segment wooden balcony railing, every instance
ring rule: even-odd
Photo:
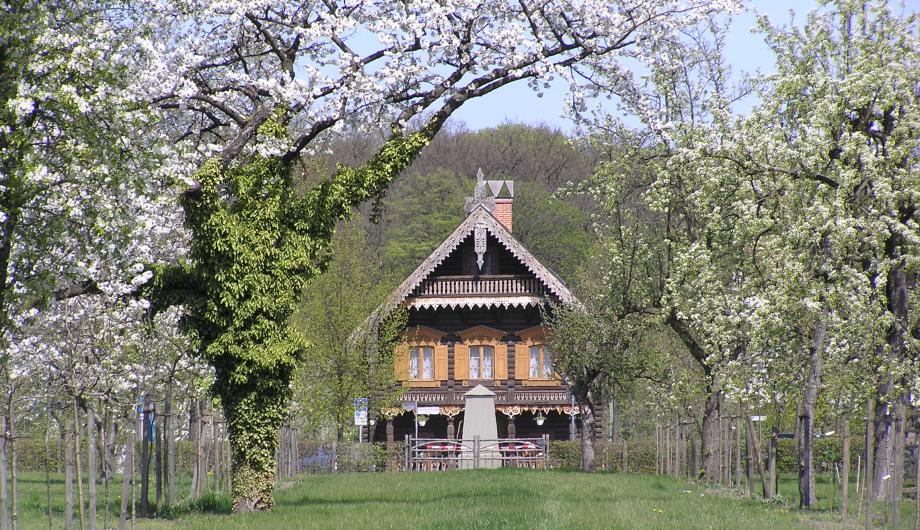
[[[567,404],[571,401],[567,390],[522,390],[516,389],[512,392],[495,388],[495,403],[506,405],[518,404],[522,405],[541,404]],[[433,390],[411,390],[403,396],[403,401],[414,401],[425,404],[463,404],[463,391]]]
[[[518,275],[489,275],[487,276],[443,276],[426,279],[415,291],[415,296],[424,297],[467,296],[511,295],[527,295],[541,297],[545,295],[545,288],[542,283],[534,277]]]

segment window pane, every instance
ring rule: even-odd
[[[531,346],[530,350],[529,369],[529,377],[532,379],[536,379],[540,377],[540,346]]]
[[[479,347],[471,347],[470,350],[469,364],[470,362],[469,369],[470,379],[480,379],[480,351]]]
[[[550,352],[544,350],[543,365],[543,377],[549,379],[553,377],[553,373],[552,358]]]
[[[410,379],[418,379],[419,375],[418,352],[418,348],[413,348],[410,350],[409,361],[409,373]]]
[[[491,346],[483,346],[483,379],[494,379],[493,371],[494,351]]]
[[[433,379],[433,349],[430,347],[423,347],[423,373],[422,378],[428,380]]]

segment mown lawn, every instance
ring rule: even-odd
[[[500,528],[748,529],[814,528],[816,522],[823,526],[832,520],[829,514],[804,516],[799,512],[760,502],[715,495],[703,488],[674,479],[646,475],[586,474],[574,472],[513,470],[509,469],[423,473],[352,474],[332,476],[311,476],[277,493],[277,506],[271,513],[230,516],[212,515],[192,515],[175,522],[148,526],[143,528],[235,529],[340,528],[352,530],[364,528]]]
[[[428,473],[359,473],[336,475],[308,475],[283,485],[276,494],[278,505],[271,513],[233,516],[188,512],[176,514],[174,519],[136,520],[139,530],[234,529],[343,528],[351,530],[366,528],[594,528],[655,529],[659,528],[724,529],[840,528],[838,514],[830,511],[831,482],[829,475],[821,476],[818,483],[819,509],[806,514],[797,510],[797,488],[793,476],[784,476],[779,489],[787,504],[744,499],[739,492],[716,491],[678,479],[639,474],[586,474],[575,472],[501,469]],[[20,517],[21,529],[48,528],[44,474],[24,473],[20,482]],[[63,528],[63,476],[52,475],[52,528]],[[121,481],[117,481],[109,488],[110,513],[104,517],[107,528],[116,526]],[[913,499],[904,499],[902,527],[913,526]],[[879,525],[886,525],[889,508],[885,502],[876,507]],[[103,527],[103,490],[99,487],[99,528]],[[188,477],[182,477],[180,492],[187,493]],[[224,497],[214,504],[226,508],[230,501]],[[850,514],[856,514],[854,493]],[[835,505],[839,506],[839,489]]]

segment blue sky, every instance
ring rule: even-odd
[[[470,129],[482,129],[508,122],[520,122],[532,124],[544,123],[568,131],[573,129],[572,123],[561,117],[565,95],[564,83],[558,82],[540,98],[522,81],[505,87],[485,97],[468,102],[455,113],[453,121],[465,123]],[[773,56],[763,41],[763,36],[753,32],[756,17],[752,11],[737,15],[733,21],[726,45],[726,58],[731,65],[735,75],[756,70],[766,73],[774,71]],[[813,0],[756,0],[748,4],[759,12],[768,15],[775,24],[787,25],[790,21],[790,10],[795,11],[795,23],[802,23],[808,11],[817,7]]]

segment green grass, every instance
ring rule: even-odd
[[[276,509],[269,513],[229,516],[212,513],[228,510],[229,500],[225,494],[210,495],[196,502],[182,501],[167,519],[138,520],[138,530],[229,529],[341,528],[356,530],[363,528],[498,528],[753,529],[840,528],[838,513],[830,511],[831,484],[829,474],[818,477],[819,507],[810,513],[797,511],[797,487],[794,475],[783,475],[779,489],[786,503],[744,499],[739,491],[709,489],[677,479],[639,474],[585,474],[577,472],[502,469],[429,473],[363,473],[304,476],[278,489]],[[23,529],[48,528],[44,474],[23,473],[20,480],[20,522]],[[63,528],[63,476],[52,475],[52,528]],[[110,485],[110,512],[106,521],[109,528],[117,526],[120,479]],[[902,526],[913,526],[913,499],[905,499]],[[99,485],[99,525],[102,529],[103,490]],[[890,508],[884,503],[878,503],[876,514],[887,514]],[[179,490],[187,494],[189,477],[183,477]],[[856,512],[854,490],[850,510]],[[839,508],[839,484],[835,504]],[[888,520],[880,517],[878,523],[883,524]]]
[[[20,472],[18,481],[19,513],[20,528],[24,530],[48,528],[48,498],[44,472]],[[110,483],[108,489],[109,512],[105,512],[105,490],[101,479],[97,486],[97,527],[117,527],[122,485],[121,476],[116,476]],[[52,528],[63,528],[65,503],[64,498],[64,474],[52,473],[50,477]],[[187,495],[190,487],[190,476],[186,474],[179,477],[178,490],[181,495]],[[155,491],[151,480],[149,497],[152,505],[155,501]],[[84,498],[88,500],[88,488],[84,474]],[[139,481],[135,489],[136,498],[140,497],[140,486]],[[74,503],[77,503],[77,489],[75,484],[74,489]],[[78,522],[78,513],[75,505],[74,518]],[[86,506],[86,517],[88,517],[88,506]],[[139,511],[139,502],[136,507]]]
[[[308,476],[296,484],[277,493],[277,506],[271,513],[227,516],[195,514],[154,528],[222,529],[342,528],[350,530],[364,528],[607,528],[642,529],[670,528],[703,529],[785,529],[814,527],[816,516],[757,501],[725,496],[676,479],[646,475],[586,474],[576,472],[519,470],[504,469],[431,473],[393,473]],[[830,518],[821,518],[822,524],[829,522]]]

